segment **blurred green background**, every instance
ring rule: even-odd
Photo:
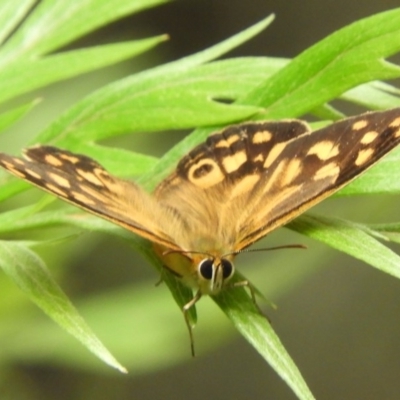
[[[165,287],[153,287],[159,278],[126,243],[114,237],[86,232],[72,241],[40,249],[40,253],[52,268],[52,273],[94,330],[113,353],[131,372],[126,376],[105,367],[84,348],[48,319],[15,288],[6,277],[0,275],[0,291],[10,302],[1,306],[2,320],[7,326],[0,348],[0,399],[35,400],[60,399],[164,399],[243,398],[294,399],[294,394],[248,343],[241,338],[209,299],[202,300],[198,307],[199,322],[195,332],[197,359],[191,359],[187,334],[182,316]],[[241,255],[235,265],[248,276],[278,308],[264,307],[285,346],[297,364],[315,396],[320,399],[400,399],[400,284],[397,280],[353,259],[285,229],[281,229],[262,242],[265,246],[290,243],[305,243],[309,250]],[[183,0],[167,4],[119,21],[73,44],[78,47],[168,33],[171,40],[139,58],[41,90],[36,93],[43,100],[36,110],[3,136],[7,152],[17,152],[32,137],[70,105],[100,85],[136,71],[188,55],[214,44],[254,23],[272,12],[276,13],[276,20],[265,32],[233,52],[229,56],[264,55],[290,58],[337,29],[365,16],[398,6],[398,1],[277,1],[255,0],[246,3],[236,0]],[[397,198],[371,199],[333,199],[317,207],[319,212],[366,222],[399,220],[400,215]],[[129,135],[108,143],[159,156],[183,136],[185,132],[169,132],[165,135]],[[108,296],[114,296],[119,305],[121,323],[117,327],[107,324],[107,303]],[[257,280],[258,271],[270,270],[271,281],[267,282]]]

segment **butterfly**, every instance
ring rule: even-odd
[[[23,159],[0,153],[0,166],[15,175],[85,210],[112,222],[151,241],[165,268],[197,292],[192,301],[183,308],[185,312],[204,295],[216,295],[227,286],[235,271],[233,261],[236,255],[275,229],[287,223],[346,184],[365,171],[400,143],[400,108],[379,112],[371,112],[345,119],[313,132],[305,122],[298,120],[288,120],[244,123],[228,127],[210,136],[181,159],[173,173],[160,183],[151,195],[135,183],[111,175],[98,163],[89,157],[50,146],[37,146],[26,149]]]

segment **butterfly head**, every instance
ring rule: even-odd
[[[227,282],[231,279],[234,274],[234,265],[230,259],[222,257],[208,257],[201,260],[197,265],[198,286],[202,294],[208,294],[213,295],[218,294]]]
[[[217,295],[223,289],[226,284],[233,276],[235,272],[233,261],[234,254],[230,254],[222,256],[215,255],[211,253],[192,251],[166,250],[154,245],[156,252],[163,261],[165,267],[187,285],[198,290],[201,294],[208,295]]]

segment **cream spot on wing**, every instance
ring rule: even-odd
[[[324,179],[329,177],[333,177],[335,178],[339,175],[340,171],[340,168],[337,163],[333,162],[330,163],[326,165],[325,165],[318,170],[314,175],[313,179],[316,180]]]
[[[69,162],[73,164],[75,164],[79,162],[80,160],[80,158],[72,155],[66,154],[60,154],[59,156],[60,158]]]
[[[72,198],[84,204],[89,205],[93,205],[96,203],[83,194],[78,192],[72,191],[71,194]]]
[[[50,172],[49,174],[48,172],[49,177],[57,184],[60,186],[67,188],[70,188],[70,182],[65,178],[55,173]]]
[[[294,194],[299,192],[302,186],[302,184],[297,184],[299,185],[294,185],[280,191],[275,200],[276,200],[275,204],[279,207],[279,205],[287,199],[293,196]]]
[[[251,174],[253,175],[248,175],[246,176],[238,182],[236,183],[231,192],[230,197],[231,199],[238,196],[248,192],[251,191],[259,180],[260,179],[260,175],[256,174]]]
[[[282,152],[285,147],[286,147],[286,143],[282,142],[284,143],[279,143],[274,146],[270,151],[264,163],[264,168],[267,168],[271,166],[271,165],[277,158]]]
[[[69,196],[63,191],[58,187],[50,183],[44,182],[45,188],[46,188],[52,192],[61,196],[64,197],[68,198]]]
[[[240,151],[230,156],[227,156],[222,159],[222,162],[223,166],[227,173],[230,173],[235,171],[239,169],[241,165],[243,165],[247,160],[247,156],[245,151]]]
[[[24,165],[25,163],[24,161],[18,158],[13,158],[14,163],[20,165]]]
[[[360,166],[364,164],[370,159],[374,152],[374,149],[370,148],[367,149],[361,150],[360,150],[357,157],[355,161],[355,165]]]
[[[264,161],[264,157],[262,153],[259,154],[255,157],[253,158],[253,162],[262,162]]]
[[[190,182],[197,186],[204,188],[208,188],[224,180],[225,176],[216,162],[211,159],[207,158],[199,160],[196,164],[191,166],[188,172],[188,178]]]
[[[226,139],[226,140],[230,145],[234,143],[235,143],[241,139],[241,136],[238,134],[233,134],[229,136]]]
[[[227,148],[229,147],[229,143],[224,139],[223,139],[219,141],[213,145],[217,148]]]
[[[219,140],[214,146],[217,148],[226,148],[230,147],[230,145],[240,140],[241,138],[242,137],[238,134],[232,134],[224,138],[222,135],[220,142]],[[217,134],[215,135],[219,135],[221,134]]]
[[[22,178],[26,178],[26,174],[25,174],[19,170],[15,169],[13,165],[9,164],[11,165],[7,166],[7,170],[11,172],[13,174],[17,176]]]
[[[277,166],[277,167],[270,171],[269,172],[271,173],[267,180],[265,185],[263,188],[263,193],[267,193],[271,190],[272,190],[273,186],[277,187],[278,185],[281,186],[280,183],[282,179],[283,172],[286,167],[287,163],[287,160],[282,160]]]
[[[63,165],[63,162],[58,158],[50,154],[48,154],[44,156],[45,162],[53,166],[59,167]]]
[[[33,177],[37,179],[42,179],[42,178],[39,174],[28,168],[26,168],[25,171],[28,175]]]
[[[171,186],[176,186],[182,184],[182,179],[178,176],[176,175],[172,177],[168,182]]]
[[[395,139],[396,138],[400,137],[400,129],[397,129],[394,134]]]
[[[320,160],[324,160],[324,161],[336,156],[339,154],[339,147],[336,145],[331,141],[326,140],[317,143],[310,148],[307,154],[308,155],[310,155],[315,154]]]
[[[376,139],[376,138],[379,134],[378,132],[374,131],[370,131],[366,133],[365,134],[362,138],[360,142],[365,145],[369,144]]]
[[[15,168],[15,161],[18,159],[13,159],[13,162],[11,163],[5,160],[2,160],[2,165],[3,163],[4,167],[10,170]]]
[[[76,171],[80,176],[84,178],[84,180],[89,182],[97,186],[104,186],[103,182],[99,180],[99,178],[91,172],[83,170],[78,168]]]
[[[168,177],[168,180],[166,180],[160,183],[159,187],[164,186],[166,183],[167,185],[168,186],[176,186],[180,184],[182,184],[182,180],[179,176],[175,175]],[[158,188],[157,189],[158,191]]]
[[[266,130],[265,131],[261,131],[254,134],[252,140],[253,144],[259,144],[269,142],[272,138],[272,133]]]
[[[368,121],[366,119],[355,122],[352,126],[352,129],[357,131],[364,128],[368,125]]]
[[[281,183],[282,186],[286,186],[292,184],[295,179],[300,175],[302,168],[302,162],[298,159],[296,158],[289,161],[284,172]]]
[[[258,225],[262,224],[266,221],[270,220],[273,215],[276,214],[276,208],[280,208],[285,201],[289,201],[287,199],[293,198],[301,189],[302,185],[300,184],[280,189],[273,194],[270,198],[268,202],[264,204],[264,207],[258,209],[256,214],[252,216],[254,224]]]
[[[400,127],[400,117],[398,117],[392,121],[389,125],[391,127]]]

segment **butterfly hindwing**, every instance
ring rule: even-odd
[[[0,165],[13,174],[69,202],[138,234],[154,242],[176,249],[174,241],[170,235],[168,226],[175,226],[179,228],[181,220],[169,210],[164,209],[148,194],[137,185],[110,175],[100,164],[88,157],[49,146],[37,146],[25,150],[23,159],[0,153]]]

